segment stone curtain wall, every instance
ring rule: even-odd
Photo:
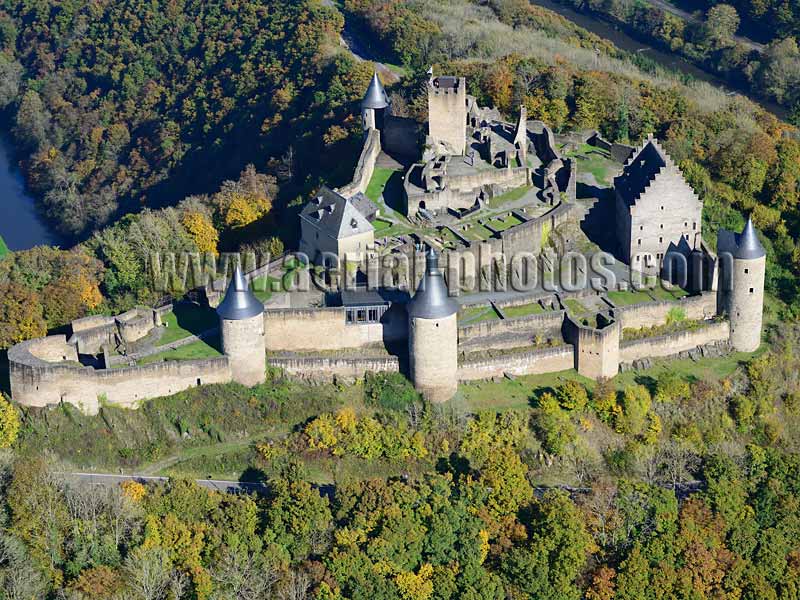
[[[545,313],[510,319],[501,319],[481,322],[474,325],[462,326],[458,329],[459,342],[466,342],[473,339],[500,335],[508,333],[516,333],[529,332],[533,334],[550,335],[559,334],[564,318],[565,311],[553,311]]]
[[[40,357],[61,361],[63,355],[57,355],[57,347],[68,348],[65,336],[52,336],[47,338],[25,342],[14,347],[9,351],[10,376],[12,396],[16,402],[28,406],[43,406],[65,402],[72,403],[88,414],[96,414],[102,401],[125,407],[136,407],[141,400],[169,395],[200,384],[223,383],[231,380],[231,373],[227,357],[199,360],[167,361],[135,367],[101,370],[64,363],[47,362]]]
[[[699,295],[686,297],[678,300],[632,305],[616,308],[613,312],[620,322],[623,329],[635,329],[665,324],[670,311],[674,308],[684,309],[687,320],[706,320],[714,317],[717,311],[715,292],[704,292]]]
[[[368,185],[372,177],[377,159],[381,151],[380,131],[371,128],[368,132],[358,161],[354,172],[354,176],[352,182],[337,190],[339,194],[346,198],[352,197],[358,193],[365,193]]]
[[[385,322],[359,325],[347,324],[345,320],[345,309],[341,307],[330,308],[284,309],[267,310],[264,314],[265,324],[265,341],[267,351],[275,352],[288,351],[321,351],[360,347],[374,343],[401,340],[407,336],[405,310],[398,305],[384,315]]]
[[[515,376],[543,374],[571,369],[574,362],[574,351],[572,346],[565,345],[557,347],[521,353],[516,353],[490,358],[467,360],[460,363],[458,371],[458,377],[460,381],[466,381],[486,379],[503,376],[507,373]]]
[[[383,358],[334,358],[310,357],[270,358],[269,364],[274,367],[280,368],[290,377],[313,382],[329,382],[333,380],[351,382],[364,377],[365,372],[400,372],[398,357],[391,356]]]
[[[730,332],[729,322],[725,321],[708,323],[699,329],[638,340],[623,341],[620,346],[620,360],[625,363],[644,358],[667,357],[703,345],[728,339]]]

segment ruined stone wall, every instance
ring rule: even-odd
[[[653,358],[671,356],[696,347],[714,342],[728,340],[730,333],[729,323],[725,321],[711,322],[698,329],[660,336],[628,341],[623,341],[620,345],[620,362],[628,362],[643,358]]]
[[[556,347],[521,353],[510,354],[492,358],[485,358],[462,361],[459,365],[457,378],[461,381],[467,381],[502,377],[507,373],[516,376],[542,374],[567,370],[574,367],[574,348],[569,345]]]
[[[669,313],[673,308],[679,308],[683,310],[688,320],[699,320],[710,319],[716,315],[716,294],[712,292],[705,292],[699,295],[686,297],[678,300],[647,303],[625,306],[614,309],[614,314],[621,323],[622,329],[635,329],[665,324]]]
[[[347,348],[356,348],[375,343],[405,339],[407,332],[405,312],[404,307],[395,305],[385,313],[383,322],[372,324],[347,324],[345,320],[345,309],[340,307],[329,308],[285,309],[266,310],[264,314],[264,325],[266,349],[271,352],[292,351],[335,350]]]
[[[132,408],[147,399],[172,394],[196,385],[227,382],[232,379],[227,357],[201,360],[169,361],[134,367],[99,370],[67,364],[42,360],[36,355],[49,353],[50,349],[67,345],[64,335],[23,342],[9,350],[9,361],[12,398],[20,404],[27,406],[44,406],[66,402],[71,403],[90,414],[96,414],[101,402]]]
[[[358,193],[365,193],[368,185],[372,177],[377,159],[381,151],[381,144],[380,133],[377,129],[372,129],[367,132],[361,153],[354,172],[353,180],[348,184],[337,190],[339,194],[346,198],[351,197]]]
[[[577,219],[580,209],[579,205],[567,202],[560,204],[548,212],[541,216],[503,231],[500,235],[502,242],[502,251],[509,257],[521,252],[529,252],[538,253],[542,248],[547,236],[551,232],[563,224]]]
[[[556,334],[560,332],[564,317],[565,311],[554,311],[511,319],[500,319],[489,321],[485,321],[472,325],[458,327],[459,342],[466,342],[478,338],[494,336],[510,333],[521,333],[528,332],[545,336]]]
[[[141,307],[133,309],[116,317],[117,327],[121,338],[127,342],[133,342],[147,336],[155,326],[154,311],[150,308]]]
[[[282,369],[289,376],[306,381],[319,382],[341,381],[350,382],[363,378],[366,372],[400,372],[398,357],[389,356],[384,358],[360,358],[288,357],[287,358],[279,357],[269,359],[269,365]]]
[[[115,345],[117,331],[117,327],[112,316],[111,321],[95,327],[89,328],[84,328],[74,332],[70,339],[70,343],[76,346],[77,350],[80,354],[98,354],[104,345]]]

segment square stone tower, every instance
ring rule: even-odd
[[[431,78],[428,83],[429,127],[429,143],[435,147],[443,147],[444,153],[437,149],[437,153],[464,155],[466,145],[467,105],[466,83],[465,79],[452,76],[440,76]]]

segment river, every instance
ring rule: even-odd
[[[0,235],[10,250],[23,250],[38,245],[61,245],[64,239],[38,214],[33,197],[26,192],[24,178],[14,159],[14,153],[11,141],[8,135],[0,132]]]
[[[749,98],[780,118],[785,120],[789,114],[787,109],[777,104],[758,97],[749,90],[736,88],[720,77],[703,69],[673,53],[665,52],[653,46],[631,36],[607,22],[592,15],[580,12],[552,0],[530,0],[531,3],[550,10],[562,16],[583,28],[614,43],[620,49],[634,53],[642,53],[655,62],[667,68],[689,75],[698,80],[704,81],[724,90],[733,90]]]

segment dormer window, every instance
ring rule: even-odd
[[[350,225],[352,229],[357,229],[358,225],[356,219],[351,219]]]

